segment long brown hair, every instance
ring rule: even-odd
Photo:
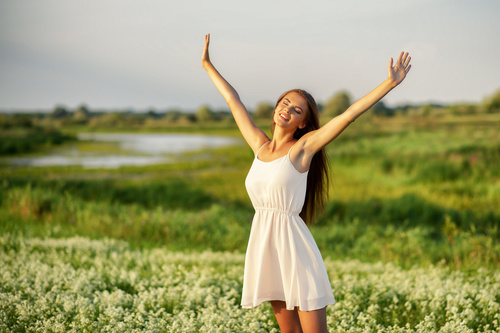
[[[307,224],[312,225],[317,213],[323,211],[328,197],[329,173],[329,164],[324,147],[313,156],[307,178],[307,185],[305,202],[300,215]],[[306,126],[301,129],[298,128],[294,134],[294,138],[298,140],[305,134],[314,130],[319,129],[319,112],[318,107],[313,97],[307,91],[300,89],[292,89],[282,94],[279,98],[276,104],[275,109],[286,95],[292,92],[298,93],[306,100],[308,107],[308,111],[306,115]],[[274,134],[275,124],[273,120],[271,125],[271,129]]]

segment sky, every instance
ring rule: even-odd
[[[93,0],[79,1],[57,0],[0,0],[0,111],[52,109],[59,104],[72,109],[84,104],[91,109],[164,110],[177,109],[189,111],[206,104],[215,109],[228,108],[200,64],[205,34],[211,33],[210,57],[214,65],[236,89],[247,108],[252,109],[260,102],[273,102],[281,93],[292,88],[306,89],[320,102],[325,102],[338,91],[347,90],[354,100],[362,97],[386,78],[389,59],[404,50],[412,55],[412,68],[405,81],[383,99],[388,105],[434,103],[480,103],[500,88],[500,1],[496,0],[248,0]]]

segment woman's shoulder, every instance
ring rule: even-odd
[[[251,149],[253,150],[255,156],[257,156],[261,149],[267,144],[272,141],[266,136],[258,139],[252,147],[251,145]]]

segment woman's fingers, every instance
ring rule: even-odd
[[[409,53],[407,53],[406,56],[404,64],[405,69],[409,64],[411,59],[411,57],[409,55]]]
[[[401,53],[402,57],[400,63],[405,67],[407,67],[410,61],[411,57],[410,57],[408,52],[405,53],[404,51]]]
[[[208,35],[205,35],[205,50],[207,50],[209,45],[210,39],[210,34],[206,34]]]
[[[399,56],[395,66],[396,67],[398,67],[399,64],[406,72],[408,71],[410,66],[411,56],[409,56],[409,52],[406,52],[402,51]],[[392,61],[391,64],[392,66]]]
[[[410,65],[411,57],[407,51],[406,53],[402,52],[402,54],[404,53],[403,57],[402,58],[400,63],[405,75],[408,73],[411,68],[411,63]]]
[[[402,51],[399,56],[396,63],[397,64],[401,63],[402,59],[404,55],[404,51]]]
[[[389,64],[389,69],[392,69],[393,65],[393,59],[391,56]]]
[[[205,43],[202,57],[202,61],[209,61],[209,51],[208,51],[210,39],[210,34],[206,34],[208,35],[205,35]]]

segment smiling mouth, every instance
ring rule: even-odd
[[[283,114],[279,114],[280,117],[286,121],[289,121],[289,118],[285,117]]]

